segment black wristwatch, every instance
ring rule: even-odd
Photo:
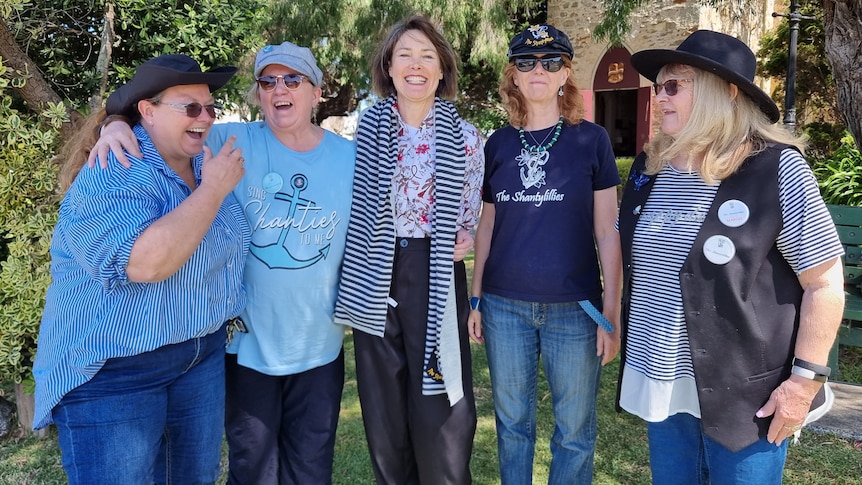
[[[479,297],[475,297],[475,296],[470,298],[470,306],[471,310],[481,311],[481,298]]]

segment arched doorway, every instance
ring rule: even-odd
[[[639,75],[630,64],[631,53],[623,47],[616,47],[607,51],[598,64],[593,83],[594,105],[594,121],[607,129],[616,156],[635,156],[642,148],[647,138],[649,130],[649,87],[641,88]]]

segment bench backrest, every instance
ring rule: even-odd
[[[841,241],[845,248],[844,264],[845,284],[858,290],[859,286],[862,282],[862,207],[857,207],[834,205],[827,205],[829,211],[835,224]]]

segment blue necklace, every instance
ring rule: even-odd
[[[546,144],[538,146],[528,144],[525,137],[525,131],[523,126],[519,127],[519,137],[522,145],[529,153],[537,153],[549,150],[557,141],[560,135],[564,120],[561,115],[553,131],[553,135],[550,141]]]

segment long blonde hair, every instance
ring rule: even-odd
[[[657,133],[645,149],[648,157],[645,173],[650,175],[658,172],[675,157],[681,155],[699,155],[704,158],[698,169],[702,179],[710,184],[727,178],[738,170],[746,158],[764,150],[770,142],[793,145],[803,152],[806,145],[805,141],[769,120],[754,102],[739,89],[735,97],[731,97],[730,83],[711,73],[686,65],[665,65],[659,73],[658,79],[662,80],[669,74],[681,75],[695,80],[692,84],[693,94],[692,108],[689,119],[679,133],[673,136],[661,132]]]

